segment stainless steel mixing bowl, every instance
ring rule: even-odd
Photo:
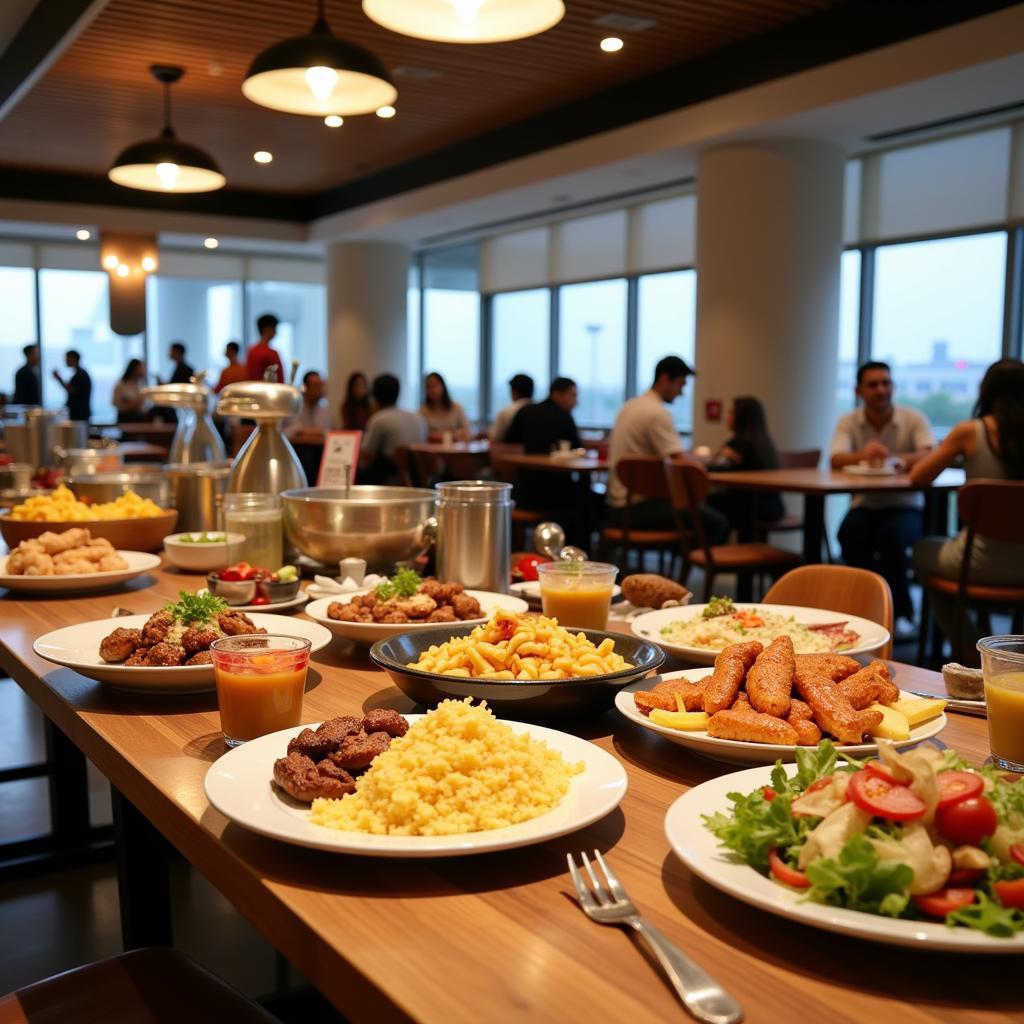
[[[426,551],[434,537],[436,493],[429,489],[377,486],[358,486],[350,488],[347,498],[341,489],[305,488],[282,491],[283,518],[287,539],[304,555],[335,568],[340,558],[363,557],[371,571],[392,571],[396,562],[409,560]]]

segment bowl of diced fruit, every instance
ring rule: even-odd
[[[207,575],[207,588],[210,593],[225,600],[230,606],[276,604],[293,600],[297,595],[301,583],[297,568],[292,565],[285,565],[273,571],[244,562],[240,562]]]

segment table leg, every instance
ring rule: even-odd
[[[116,846],[123,949],[128,950],[150,946],[172,946],[173,938],[167,842],[155,827],[115,788],[111,787]]]
[[[825,495],[817,494],[804,494],[803,558],[805,564],[818,564],[821,560],[823,538],[825,503]]]
[[[91,841],[86,760],[80,750],[48,718],[44,718],[44,731],[47,759],[50,765],[49,792],[53,841],[56,851],[61,854],[86,850]]]

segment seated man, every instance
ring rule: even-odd
[[[849,565],[878,571],[888,582],[892,591],[897,636],[913,636],[913,607],[908,587],[909,549],[922,534],[921,493],[903,492],[890,494],[855,495],[838,533],[844,561]],[[861,462],[880,462],[897,456],[899,467],[906,471],[934,446],[934,437],[928,419],[919,411],[892,403],[893,385],[889,366],[881,362],[867,362],[858,369],[856,393],[863,405],[839,419],[831,447],[831,467],[835,469]]]
[[[407,445],[426,441],[427,424],[418,414],[397,408],[400,386],[398,378],[388,372],[374,378],[371,391],[378,409],[369,419],[362,440],[359,458],[360,466],[359,482],[369,484],[393,484],[402,482],[394,458],[396,449]]]
[[[512,377],[509,381],[511,403],[498,411],[493,422],[489,437],[490,443],[500,443],[506,440],[506,435],[511,424],[520,408],[532,402],[534,391],[534,380],[528,375],[519,373]]]
[[[678,356],[666,356],[656,365],[654,382],[649,390],[627,401],[620,410],[610,435],[609,450],[609,476],[607,501],[612,521],[617,525],[623,524],[628,491],[616,475],[615,467],[622,458],[634,456],[665,456],[683,452],[682,444],[668,407],[684,390],[687,376],[693,375],[692,369]],[[629,511],[629,526],[636,529],[675,529],[676,523],[671,504],[666,498],[650,498],[634,495]],[[724,515],[707,505],[701,505],[698,511],[709,545],[724,544],[729,532],[728,521]]]

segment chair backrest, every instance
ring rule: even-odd
[[[1024,537],[1024,481],[1009,481],[982,479],[968,482],[960,490],[958,496],[958,512],[961,519],[974,535],[1004,542],[1020,542]]]
[[[779,464],[780,468],[790,469],[801,468],[817,468],[821,457],[821,448],[812,448],[808,449],[778,452]]]
[[[807,565],[791,570],[775,582],[764,596],[763,602],[817,608],[858,616],[883,625],[892,635],[893,627],[893,608],[891,592],[888,584],[882,576],[869,570],[838,565]],[[891,657],[892,641],[878,652],[881,658]]]
[[[444,456],[444,461],[450,474],[453,479],[462,480],[478,479],[484,466],[488,463],[488,453],[470,452],[452,452]]]
[[[626,489],[630,499],[638,495],[648,499],[669,499],[668,485],[660,456],[629,456],[619,459],[614,468],[615,474]]]
[[[706,469],[701,463],[685,455],[668,455],[662,460],[663,472],[668,486],[669,498],[674,509],[679,512],[691,509],[705,500],[710,488],[710,483]]]
[[[492,472],[495,479],[505,482],[516,482],[517,468],[504,461],[502,455],[524,454],[524,446],[520,444],[499,443],[490,445],[490,460]]]
[[[392,455],[392,460],[396,466],[397,472],[403,486],[413,486],[414,482],[410,468],[411,454],[407,446],[399,446],[394,451]]]

